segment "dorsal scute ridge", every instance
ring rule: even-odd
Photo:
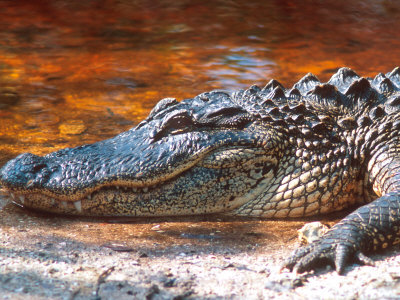
[[[273,100],[286,99],[285,91],[284,90],[281,86],[277,86],[276,88],[267,95],[267,98],[269,98]]]
[[[385,74],[381,73],[379,73],[374,77],[373,82],[374,83],[378,83],[382,81],[386,78],[387,78]]]
[[[377,90],[382,92],[381,89],[381,84],[387,77],[382,73],[378,73],[371,81],[371,85]]]
[[[358,79],[352,82],[352,83],[347,89],[344,94],[347,95],[348,95],[361,92],[365,90],[367,90],[371,88],[371,84],[369,80],[363,77],[362,77]]]
[[[294,84],[293,88],[295,88],[299,90],[301,94],[305,95],[305,94],[311,90],[318,84],[320,84],[320,82],[318,78],[314,75],[311,73],[309,73],[302,78],[295,84]]]
[[[274,90],[275,88],[280,87],[282,89],[284,89],[283,85],[278,81],[274,79],[271,79],[264,87],[261,91],[265,94],[267,94]]]
[[[324,84],[319,84],[317,85],[305,95],[308,102],[312,102],[316,103],[320,105],[337,107],[338,106],[342,104],[346,104],[343,100],[343,96],[338,90],[335,86],[329,83],[322,83]]]
[[[390,72],[386,74],[386,78],[387,77],[395,84],[398,89],[400,89],[400,67],[396,67]]]
[[[379,85],[378,89],[383,93],[390,93],[394,92],[397,88],[396,87],[393,83],[389,78],[386,78],[380,82]]]
[[[370,107],[375,101],[379,99],[377,92],[371,85],[370,81],[364,77],[360,77],[360,78],[354,81],[348,88],[344,93],[348,101],[347,104],[353,109],[362,110],[366,107]]]
[[[382,73],[380,73],[376,75],[374,79],[370,81],[372,86],[381,93],[385,94],[390,93],[392,93],[399,89],[389,77],[388,79],[388,76]]]
[[[287,92],[287,97],[291,100],[299,100],[301,97],[302,96],[300,92],[297,88],[293,88]]]
[[[265,88],[261,89],[257,86],[252,85],[249,89],[236,91],[231,94],[233,104],[238,105],[242,107],[249,113],[254,116],[262,117],[266,115],[267,113],[265,108],[277,107],[276,101],[265,95]],[[274,92],[272,90],[266,94],[270,95]],[[275,87],[279,89],[281,85]]]
[[[340,92],[344,93],[352,83],[356,80],[360,78],[360,76],[355,72],[351,69],[346,67],[342,67],[344,68],[340,68],[334,75],[333,74],[328,83],[334,85]]]
[[[285,89],[282,84],[272,78],[262,89],[256,86],[252,86],[248,89],[234,93],[233,101],[238,104],[243,105],[248,112],[254,115],[261,115],[256,111],[259,109],[268,114],[272,107],[281,107],[287,104],[291,107],[296,106],[301,103],[305,104],[312,110],[306,113],[317,114],[325,110],[335,115],[356,115],[361,116],[366,112],[371,112],[376,106],[381,106],[387,114],[400,111],[400,68],[398,67],[386,74],[380,73],[373,78],[367,78],[361,77],[350,68],[341,68],[332,76],[328,82],[322,84],[314,74],[309,73],[302,78],[290,89]],[[283,114],[291,112],[282,111]]]

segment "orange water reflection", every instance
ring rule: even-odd
[[[1,162],[20,152],[45,153],[59,148],[99,140],[113,135],[132,126],[145,117],[151,107],[162,97],[173,96],[182,99],[213,88],[240,88],[255,83],[262,85],[271,77],[275,77],[287,84],[291,84],[309,70],[325,80],[339,66],[350,66],[365,75],[372,75],[379,71],[387,72],[399,63],[400,30],[399,3],[388,1],[351,1],[299,2],[293,1],[241,1],[237,2],[223,1],[208,3],[201,1],[85,1],[81,2],[49,1],[1,1],[0,65],[1,101],[0,150],[6,157]],[[70,120],[83,120],[82,129],[67,131]]]

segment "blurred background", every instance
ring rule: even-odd
[[[69,1],[4,1],[0,0],[0,165],[20,153],[28,151],[37,154],[44,154],[58,149],[96,141],[110,137],[133,126],[145,117],[157,101],[164,97],[175,97],[180,100],[215,88],[232,89],[246,88],[254,83],[263,86],[273,77],[289,88],[309,71],[313,73],[325,82],[339,67],[349,66],[362,76],[374,76],[380,72],[389,72],[400,63],[400,1],[365,1],[349,0],[319,1],[315,0],[297,1],[272,1],[258,0],[229,1],[179,0],[169,1],[95,0]]]

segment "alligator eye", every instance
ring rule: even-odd
[[[166,117],[165,121],[162,124],[161,128],[164,129],[164,128],[172,130],[177,129],[183,129],[187,127],[188,126],[193,124],[192,118],[189,116],[188,111],[184,110],[180,110],[182,111],[177,111],[173,113]]]
[[[241,113],[245,113],[246,111],[239,107],[225,107],[218,109],[208,113],[202,118],[207,119],[212,119],[220,117],[230,117]]]
[[[179,116],[175,116],[167,122],[166,127],[168,127],[171,129],[184,129],[188,126],[193,124],[192,120],[189,116],[185,115],[181,115]]]
[[[171,113],[165,117],[165,119],[157,133],[155,134],[153,139],[155,140],[159,140],[162,136],[165,136],[169,134],[175,134],[183,132],[189,129],[190,129],[193,124],[193,121],[187,110],[179,110]]]
[[[200,120],[200,122],[206,125],[211,126],[219,126],[232,128],[243,129],[249,122],[253,120],[253,119],[246,111],[239,107],[222,107],[224,108],[219,108],[210,112],[204,115]]]

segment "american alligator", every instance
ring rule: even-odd
[[[290,89],[285,89],[277,80],[271,80],[263,89],[253,85],[249,89],[232,92],[217,89],[180,102],[172,98],[165,98],[156,105],[147,118],[132,129],[108,140],[72,149],[68,148],[40,157],[27,152],[8,162],[0,171],[0,182],[4,195],[19,204],[27,207],[56,213],[97,216],[156,216],[216,213],[272,218],[303,217],[329,213],[353,206],[361,206],[333,227],[319,240],[299,249],[284,265],[301,273],[324,263],[333,264],[340,274],[350,261],[371,262],[364,254],[400,242],[400,67],[385,75],[381,73],[374,78],[362,78],[349,68],[340,68],[327,83],[321,83],[313,74],[307,74]]]

